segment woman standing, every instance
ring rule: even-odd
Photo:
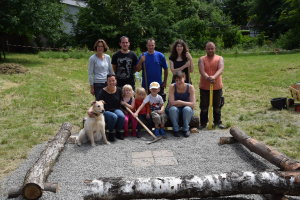
[[[185,82],[191,84],[190,75],[193,71],[193,63],[192,58],[189,52],[187,44],[182,40],[178,39],[173,45],[171,50],[171,54],[169,58],[169,62],[171,71],[173,74],[172,83],[176,82],[175,81],[174,78],[174,74],[179,71],[183,71],[185,74],[186,80]]]
[[[193,85],[186,83],[185,82],[185,75],[184,73],[179,71],[175,73],[174,77],[175,81],[175,83],[170,85],[169,90],[169,103],[168,114],[173,126],[173,132],[175,137],[179,137],[179,121],[182,121],[182,126],[183,136],[188,138],[190,134],[189,129],[189,124],[192,118],[194,112],[194,108],[196,101],[195,95],[195,91]]]
[[[109,55],[104,53],[109,49],[109,48],[106,43],[103,39],[99,39],[95,42],[94,46],[94,50],[96,53],[89,58],[88,70],[88,74],[90,86],[90,93],[95,96],[96,100],[99,100],[99,95],[101,90],[105,87],[107,79],[107,75],[110,74],[114,74],[111,64],[111,59]]]

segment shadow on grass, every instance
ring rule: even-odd
[[[15,63],[25,65],[27,67],[32,67],[39,66],[44,64],[46,63],[39,60],[34,59],[34,60],[27,59],[21,58],[8,58],[4,60],[2,60],[1,59],[0,64],[5,63]]]

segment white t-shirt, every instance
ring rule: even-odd
[[[144,99],[143,103],[145,103],[145,104],[149,102],[151,111],[158,110],[160,110],[164,103],[162,98],[158,93],[155,97],[150,94]]]

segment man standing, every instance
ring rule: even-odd
[[[219,127],[219,128],[223,129],[225,128],[221,120],[221,101],[223,84],[222,81],[222,75],[224,68],[224,62],[223,57],[216,55],[215,52],[216,48],[214,42],[208,42],[205,48],[206,56],[200,57],[198,64],[199,70],[201,77],[199,86],[200,90],[200,110],[201,108],[200,117],[201,129],[205,128],[207,124],[208,120],[208,115],[210,84],[213,84],[213,111],[214,125]]]
[[[117,85],[118,87],[122,87],[126,84],[127,84],[131,85],[134,90],[135,88],[135,83],[134,74],[136,70],[136,66],[138,58],[137,57],[135,53],[129,50],[130,42],[129,43],[129,38],[123,35],[120,39],[120,45],[121,49],[114,54],[112,58],[112,66],[117,78]]]
[[[164,89],[166,87],[168,74],[168,68],[165,57],[161,52],[155,51],[155,40],[153,39],[148,39],[147,42],[146,46],[147,48],[147,52],[143,53],[141,56],[139,61],[137,65],[137,71],[138,71],[142,70],[143,72],[142,87],[146,89],[149,94],[149,87],[150,83],[154,82],[158,82],[161,86],[159,94],[163,97],[163,98],[165,102],[165,98]],[[162,82],[162,79],[162,68],[164,71],[164,78]]]

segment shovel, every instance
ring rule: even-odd
[[[210,91],[209,104],[208,123],[208,129],[210,130],[212,129],[213,117],[213,83],[210,83]]]
[[[135,117],[136,120],[141,124],[148,134],[150,134],[154,139],[151,141],[147,142],[147,144],[151,144],[156,142],[162,139],[162,137],[158,137],[153,134],[151,130],[149,130],[147,126],[137,117],[134,116],[132,111],[127,107],[125,105],[126,110],[134,117]]]

